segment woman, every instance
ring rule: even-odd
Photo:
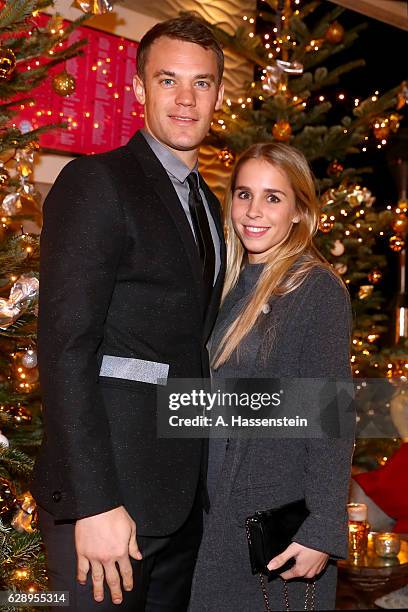
[[[349,353],[351,319],[349,298],[346,288],[314,246],[313,237],[318,227],[319,209],[312,176],[304,155],[285,144],[258,144],[250,147],[239,159],[233,173],[226,206],[227,250],[227,269],[222,305],[212,338],[211,351],[214,378],[334,378],[351,380]],[[353,442],[350,435],[346,438],[272,439],[230,439],[227,445],[218,440],[210,440],[209,475],[210,510],[197,563],[189,611],[261,612],[265,605],[258,578],[251,575],[244,519],[255,512],[275,508],[304,497],[310,513],[285,551],[269,563],[269,569],[276,569],[293,556],[297,565],[267,583],[270,610],[289,609],[284,602],[283,579],[287,579],[288,606],[292,610],[305,609],[306,584],[315,578],[314,609],[334,609],[336,584],[336,559],[347,556],[347,519],[346,508]]]

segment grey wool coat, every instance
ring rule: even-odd
[[[337,576],[336,559],[347,557],[347,516],[346,507],[354,442],[353,425],[345,437],[299,439],[231,438],[222,462],[209,514],[206,518],[203,538],[194,575],[189,612],[262,612],[265,608],[258,577],[251,574],[245,528],[245,519],[256,511],[277,507],[304,497],[310,513],[292,540],[299,544],[328,553],[330,557],[328,564],[316,581],[315,609],[334,609]],[[285,296],[272,298],[256,326],[244,340],[238,358],[235,353],[213,376],[222,378],[333,378],[351,381],[349,353],[351,326],[351,310],[347,290],[331,272],[321,267],[311,269],[301,287]],[[242,272],[236,287],[227,297],[220,312],[213,335],[213,347],[218,342],[224,331],[248,298],[262,269],[262,264],[247,265]],[[300,578],[288,581],[289,604],[291,610],[304,610],[306,582]],[[278,577],[267,583],[271,610],[284,610],[283,581]],[[265,341],[269,343],[268,352],[264,350]]]

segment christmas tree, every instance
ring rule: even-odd
[[[397,83],[393,89],[379,96],[378,92],[363,99],[355,99],[349,114],[341,115],[342,106],[332,102],[334,89],[349,72],[364,65],[364,60],[350,60],[351,53],[339,55],[351,47],[366,25],[360,24],[348,29],[338,21],[344,10],[325,2],[293,0],[263,0],[258,3],[259,13],[244,15],[242,26],[232,36],[217,26],[211,26],[221,43],[254,65],[254,80],[247,84],[245,93],[237,99],[228,99],[212,126],[209,143],[219,149],[219,160],[229,167],[240,152],[255,142],[287,142],[304,152],[314,171],[321,203],[321,215],[316,244],[347,284],[352,300],[354,319],[352,369],[356,377],[404,380],[408,373],[408,333],[400,333],[395,340],[389,338],[389,327],[395,323],[384,294],[383,278],[389,250],[405,255],[405,236],[408,225],[406,192],[395,206],[379,207],[374,205],[375,197],[364,184],[364,178],[371,169],[365,165],[364,154],[368,149],[378,150],[386,146],[389,138],[398,131],[408,99],[407,83]],[[371,440],[358,440],[354,459],[369,468],[384,461],[399,444],[398,433],[390,417],[390,404],[402,398],[392,385],[385,383],[379,392],[368,391],[359,405],[360,431],[376,431]],[[345,99],[344,93],[339,93],[335,102]],[[341,63],[346,55],[349,61]]]
[[[34,105],[36,100],[31,97],[32,90],[47,78],[51,68],[78,54],[85,40],[70,45],[67,41],[68,37],[84,18],[66,25],[58,15],[51,17],[44,28],[39,26],[38,13],[53,4],[51,0],[15,0],[0,3],[0,31],[2,42],[0,49],[0,202],[1,211],[0,242],[1,295],[0,300],[0,357],[1,367],[0,390],[0,574],[0,589],[36,592],[46,587],[46,576],[39,532],[36,528],[35,503],[27,488],[36,452],[41,440],[40,398],[36,350],[36,315],[39,280],[38,275],[39,242],[37,235],[24,232],[22,222],[29,219],[41,224],[40,196],[31,177],[40,134],[57,126],[50,125],[37,129],[20,130],[13,120],[25,105]],[[61,94],[66,95],[73,88],[69,76],[64,70],[54,78]],[[1,608],[8,611],[18,609],[10,605]]]

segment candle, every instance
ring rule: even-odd
[[[352,558],[357,559],[363,556],[366,552],[368,531],[369,527],[367,521],[367,506],[363,503],[349,503],[347,506],[348,515],[349,519],[348,523],[349,539],[349,556]]]
[[[399,535],[395,533],[386,532],[376,534],[374,538],[374,543],[375,551],[378,556],[385,557],[396,557],[400,550],[400,539]]]
[[[365,522],[367,519],[367,505],[363,503],[348,503],[347,506],[349,521],[356,522]]]

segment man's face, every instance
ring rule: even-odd
[[[147,59],[143,82],[137,75],[134,79],[134,87],[136,98],[145,108],[145,124],[147,129],[155,138],[175,151],[192,151],[198,149],[208,132],[214,111],[221,107],[223,92],[223,84],[219,87],[216,56],[212,50],[207,50],[197,44],[161,36],[152,44]]]

